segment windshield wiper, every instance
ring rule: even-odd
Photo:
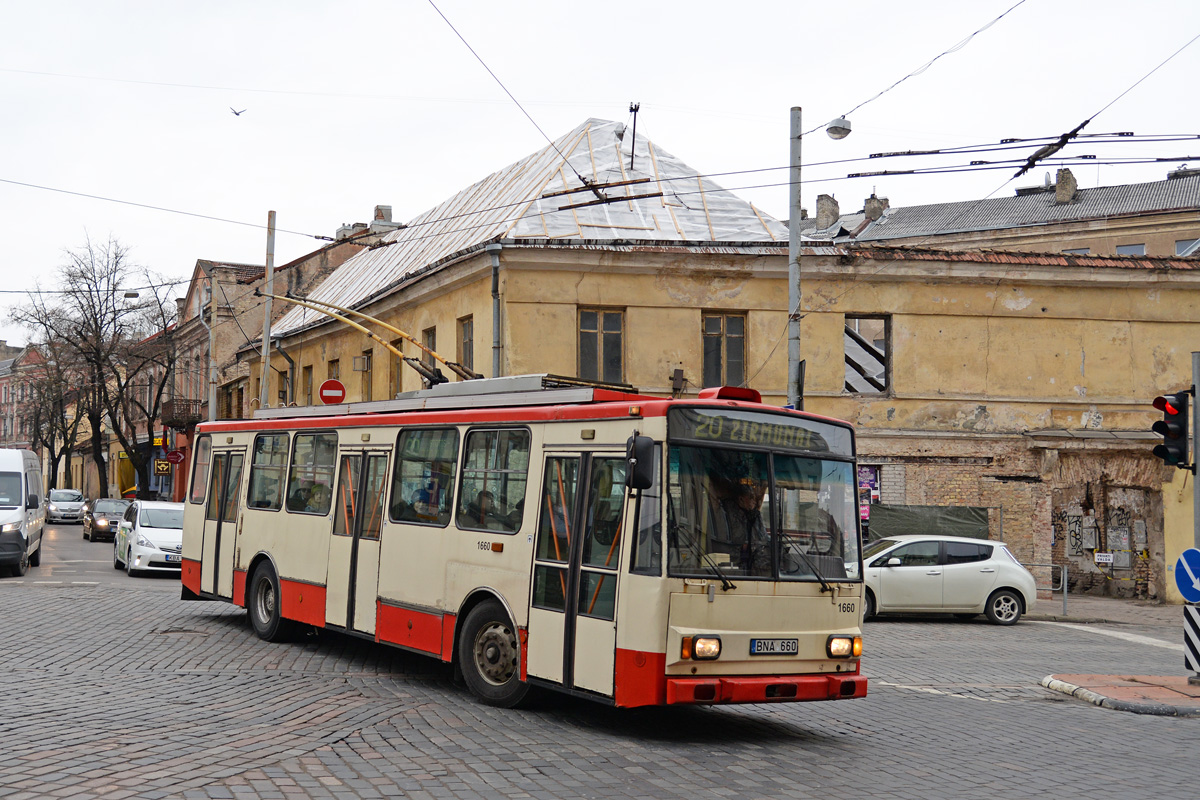
[[[729,579],[707,552],[702,549],[698,540],[694,537],[686,535],[689,546],[711,572],[720,579],[723,591],[738,588]],[[671,533],[673,538],[678,541],[681,528],[678,523],[674,510],[673,498],[668,493],[668,501]]]
[[[832,594],[834,591],[832,585],[828,583],[814,562],[808,556],[805,552],[794,546],[791,550],[800,556],[810,568],[815,576],[821,584],[822,588],[822,592],[828,592]]]

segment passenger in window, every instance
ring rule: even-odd
[[[494,497],[491,491],[485,490],[479,492],[475,500],[467,505],[467,525],[474,527],[507,529],[506,523],[495,514]]]
[[[310,492],[307,506],[305,510],[311,513],[323,514],[327,513],[330,505],[330,492],[329,487],[323,484],[317,484],[312,487]]]
[[[412,502],[413,513],[418,520],[443,523],[448,522],[448,512],[442,513],[443,500],[446,494],[446,490],[451,481],[447,466],[443,464],[437,464],[427,483],[415,493]]]

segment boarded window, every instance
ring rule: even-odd
[[[851,316],[847,315],[846,319],[844,341],[845,367],[845,391],[857,394],[878,394],[887,392],[890,385],[890,317]]]

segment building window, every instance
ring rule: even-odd
[[[373,355],[371,350],[364,350],[361,356],[354,359],[355,363],[355,369],[361,372],[361,400],[365,402],[372,400],[372,367]]]
[[[426,349],[422,354],[422,361],[429,366],[434,368],[438,367],[436,361],[429,351],[437,351],[436,340],[436,327],[432,327],[422,331],[422,343]]]
[[[401,359],[395,352],[389,351],[389,399],[393,399],[402,391],[402,374],[404,363]],[[395,350],[400,351],[403,343],[403,339],[395,339],[391,343]]]
[[[327,362],[327,379],[340,379],[340,359],[332,359]]]
[[[702,316],[703,387],[726,386],[741,386],[745,379],[745,319],[744,315],[707,313]]]
[[[468,316],[459,319],[457,323],[458,335],[457,360],[458,364],[468,370],[474,370],[473,351],[473,317]]]
[[[1116,254],[1123,256],[1145,256],[1145,244],[1128,244],[1126,245],[1118,245],[1116,248]]]
[[[1079,255],[1085,255],[1090,253],[1090,248],[1081,248],[1065,249],[1062,251],[1064,254]]]
[[[305,401],[305,405],[310,406],[313,404],[313,369],[312,365],[302,367],[302,378]]]
[[[623,311],[580,309],[579,317],[578,378],[615,383],[623,383]]]
[[[847,315],[845,322],[844,346],[845,366],[845,391],[857,394],[878,394],[888,391],[890,380],[890,317],[851,316]]]
[[[1190,255],[1196,255],[1197,243],[1200,243],[1200,239],[1188,239],[1184,240],[1177,240],[1175,243],[1175,254],[1179,256]]]

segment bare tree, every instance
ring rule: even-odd
[[[107,422],[137,474],[140,497],[149,497],[154,434],[175,359],[173,335],[174,308],[163,280],[131,262],[128,248],[111,238],[100,245],[88,239],[82,248],[66,251],[67,260],[58,273],[62,288],[58,295],[32,294],[30,304],[18,312],[18,319],[42,334],[45,341],[71,354],[77,370],[77,400],[89,425],[92,458],[103,473],[107,458],[103,424]],[[100,496],[107,496],[105,479],[100,480]],[[145,447],[138,446],[144,430]],[[135,284],[139,294],[131,293]]]
[[[32,443],[35,449],[43,446],[48,454],[50,463],[48,489],[57,488],[59,465],[76,448],[80,425],[85,416],[84,405],[80,402],[81,366],[74,349],[61,340],[52,339],[32,347],[34,363],[28,368],[30,397],[27,406],[32,426]],[[73,488],[70,469],[65,472],[65,488]]]

